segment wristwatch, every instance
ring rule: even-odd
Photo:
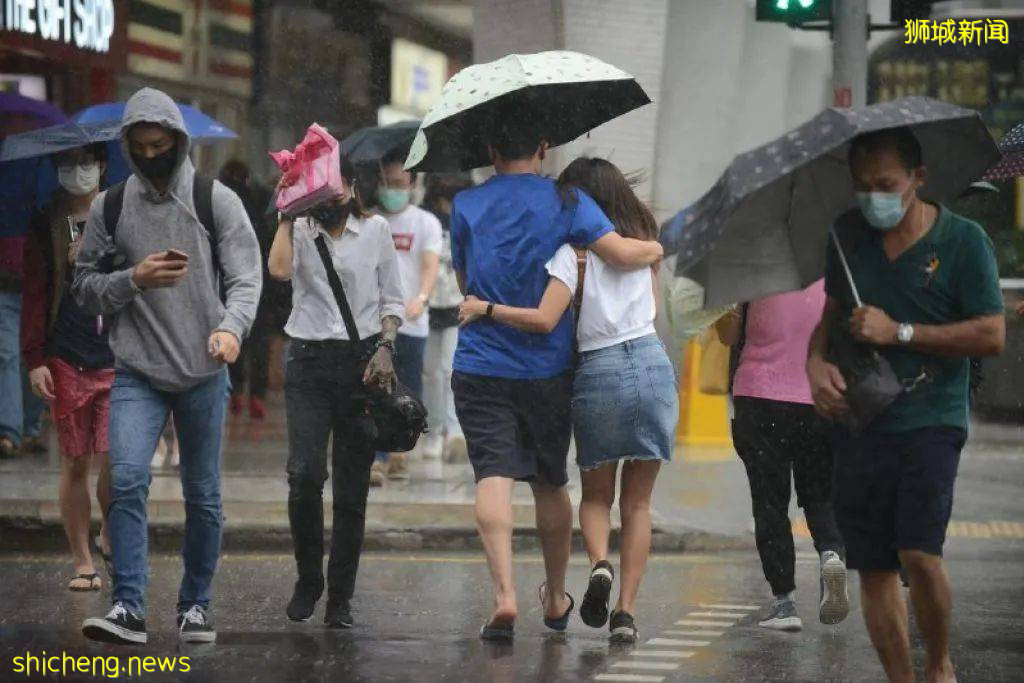
[[[913,340],[914,334],[914,329],[913,325],[906,323],[902,323],[898,325],[897,332],[897,341],[903,345],[909,344]]]
[[[375,351],[381,348],[387,348],[394,356],[395,352],[395,346],[393,341],[389,339],[382,337],[375,345]]]
[[[487,304],[487,306],[485,316],[489,318],[493,317],[493,313],[495,304],[492,302]]]

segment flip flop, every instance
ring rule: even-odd
[[[101,590],[102,586],[102,582],[98,573],[93,572],[89,574],[81,573],[73,577],[69,582],[68,589],[73,592],[93,592]],[[89,587],[85,588],[71,586],[71,581],[84,580],[89,581]]]
[[[575,602],[571,594],[565,591],[565,596],[569,599],[570,605],[562,616],[555,618],[550,618],[545,615],[543,619],[545,626],[556,631],[563,632],[567,629],[570,616],[575,606]],[[544,600],[544,596],[546,584],[542,584],[539,588],[539,595],[541,604],[543,609],[545,604]]]
[[[96,552],[100,555],[104,563],[104,566],[109,578],[113,581],[114,571],[112,559],[112,555],[103,551],[102,542],[102,537],[98,535],[94,539],[94,544]]]
[[[514,639],[514,622],[501,625],[495,625],[490,622],[486,622],[482,627],[480,631],[480,639],[487,641],[494,642],[511,643]]]

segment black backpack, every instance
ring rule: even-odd
[[[204,228],[210,244],[211,254],[215,280],[220,281],[221,270],[214,230],[215,222],[212,203],[213,187],[214,182],[212,178],[196,173],[193,182],[193,201],[197,216]],[[115,237],[118,223],[123,209],[125,185],[125,180],[107,189],[103,202],[103,213],[106,232],[112,244],[116,244]],[[218,287],[221,291],[221,297],[223,301],[223,287],[219,283]]]

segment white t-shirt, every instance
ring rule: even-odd
[[[440,222],[432,213],[411,204],[398,214],[381,214],[389,223],[397,256],[399,273],[405,302],[411,301],[419,294],[422,274],[422,252],[430,252],[440,255],[442,248],[442,230]],[[406,319],[400,330],[400,334],[423,338],[429,336],[429,313],[425,306],[423,315],[414,320]]]
[[[631,271],[620,271],[608,265],[593,252],[588,251],[580,316],[577,332],[579,351],[589,351],[604,348],[630,340],[654,334],[655,304],[652,283],[653,273],[649,267]],[[577,286],[578,270],[575,251],[570,245],[563,245],[546,266],[548,273],[563,282],[574,294]]]

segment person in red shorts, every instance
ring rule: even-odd
[[[72,591],[98,591],[103,584],[95,569],[89,544],[91,512],[88,478],[91,461],[100,468],[96,494],[105,520],[96,544],[101,555],[108,561],[110,548],[105,521],[109,501],[109,472],[107,467],[109,398],[114,375],[114,358],[109,346],[105,320],[82,309],[70,294],[73,268],[90,205],[98,193],[106,158],[103,144],[63,151],[52,157],[61,186],[48,206],[32,220],[25,244],[25,273],[21,333],[22,354],[29,369],[33,393],[49,402],[62,456],[59,494],[62,518],[74,565],[74,574],[67,586]]]

